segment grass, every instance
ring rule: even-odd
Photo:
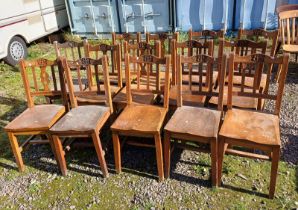
[[[171,193],[167,193],[162,204],[158,204],[153,200],[144,200],[144,204],[136,204],[132,202],[138,191],[131,187],[131,183],[136,182],[142,192],[143,181],[152,180],[129,172],[124,172],[119,175],[112,174],[106,181],[100,177],[90,175],[70,170],[70,176],[63,177],[58,174],[58,170],[46,171],[47,163],[36,167],[42,161],[42,157],[31,157],[34,153],[38,154],[42,151],[50,149],[46,146],[35,146],[24,153],[27,167],[24,173],[16,172],[16,167],[7,136],[3,131],[3,127],[26,108],[25,98],[19,69],[0,63],[0,175],[0,179],[11,191],[15,188],[25,188],[15,195],[15,201],[11,202],[11,196],[3,192],[11,192],[0,187],[0,209],[10,208],[17,209],[21,207],[36,209],[48,209],[58,205],[60,209],[68,209],[73,206],[77,209],[85,209],[89,207],[93,209],[149,209],[153,207],[169,209],[187,208],[218,209],[289,209],[298,208],[297,177],[298,170],[297,166],[280,161],[276,195],[274,201],[261,196],[268,193],[270,163],[262,161],[236,157],[226,156],[224,162],[223,177],[224,187],[216,189],[202,186],[200,191],[184,192],[182,187],[183,181],[172,179],[166,181],[174,188],[168,192],[176,192],[182,195],[181,201]],[[196,163],[190,170],[194,177],[198,180],[209,182],[210,168],[210,157],[205,154],[198,153]],[[52,59],[55,57],[53,48],[49,44],[42,43],[31,45],[29,49],[29,59],[40,57]],[[66,161],[75,165],[95,155],[94,151],[73,151]],[[191,184],[194,189],[199,185],[200,181]],[[109,169],[113,169],[113,165],[109,165]],[[25,155],[31,152],[30,157]]]

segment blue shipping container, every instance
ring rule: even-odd
[[[191,28],[196,31],[207,29],[212,30],[231,29],[233,21],[233,10],[234,0],[176,0],[176,30],[187,31]]]
[[[118,32],[120,31],[118,22],[116,0],[68,0],[66,2],[70,21],[70,25],[71,29],[74,34],[85,35],[97,35],[101,33]]]
[[[171,18],[171,14],[170,9],[171,1],[167,0],[118,0],[119,18],[120,18],[121,30],[123,32],[158,32],[171,31],[172,29]]]

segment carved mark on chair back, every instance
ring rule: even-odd
[[[160,41],[161,47],[161,53],[160,55],[162,58],[166,56],[164,55],[171,54],[172,50],[172,45],[171,47],[172,40],[174,40],[178,41],[179,37],[179,33],[178,32],[172,33],[174,34],[166,33],[160,33],[152,34],[148,32],[146,34],[146,41],[147,43],[151,43],[156,41]]]
[[[262,99],[273,100],[275,101],[275,107],[274,114],[278,115],[280,111],[281,104],[281,100],[283,92],[286,76],[288,69],[288,65],[289,55],[286,55],[276,58],[263,54],[254,54],[246,56],[241,56],[231,53],[229,59],[228,64],[229,72],[228,95],[228,108],[231,109],[232,107],[232,96],[234,95],[246,97],[250,97],[258,99],[258,105],[259,107]],[[281,79],[278,85],[277,93],[271,93],[269,90],[270,80],[272,73],[272,66],[274,65],[281,66]],[[239,72],[241,76],[241,80],[240,89],[234,90],[233,87],[233,81],[234,75],[239,75]],[[249,69],[243,68],[241,70],[235,69],[236,64],[241,64],[244,66],[253,66],[254,71],[250,71]],[[266,83],[265,87],[261,87],[260,83],[261,81],[262,72],[266,72]],[[253,86],[249,87],[245,86],[245,80],[250,76],[253,80]]]
[[[298,45],[298,19],[297,21],[298,14],[298,10],[297,8],[294,10],[283,11],[279,13],[279,21],[280,33],[282,40],[282,44],[285,45]]]
[[[53,42],[54,46],[57,59],[58,58],[63,56],[64,57],[68,60],[70,60],[74,61],[83,57],[84,57],[84,51],[83,46],[84,48],[83,42],[78,43],[78,42],[69,41],[64,43],[59,43],[56,41]]]
[[[262,38],[268,41],[270,40],[272,43],[269,55],[271,56],[275,56],[276,49],[278,40],[278,30],[271,31],[267,31],[263,29],[259,29],[249,30],[240,29],[238,32],[238,40],[240,40],[246,37],[246,38],[250,40],[254,40],[258,42],[260,41],[260,38]]]
[[[213,50],[212,52],[213,46],[213,41],[209,40],[205,42],[201,42],[194,40],[190,40],[183,42],[176,42],[176,40],[172,40],[172,44],[173,48],[172,53],[172,83],[176,85],[176,78],[177,70],[176,72],[177,66],[177,58],[178,54],[182,55],[182,56],[186,55],[190,56],[202,54],[213,56]],[[184,65],[182,67],[182,74],[190,74],[188,73],[192,71],[193,66],[192,64],[188,64],[186,69]]]
[[[168,108],[169,102],[169,94],[170,80],[169,76],[170,66],[170,56],[166,56],[165,58],[160,58],[156,56],[152,55],[143,55],[136,57],[131,56],[127,53],[125,57],[125,69],[126,75],[127,81],[126,79],[127,97],[127,103],[130,104],[132,103],[131,86],[131,77],[130,64],[135,64],[138,66],[137,79],[137,90],[143,90],[152,92],[164,95],[164,107]],[[163,92],[160,87],[160,70],[164,65],[165,73],[165,84]],[[150,77],[152,74],[154,71],[156,78],[156,86],[152,89],[150,83]],[[140,79],[141,75],[140,72],[142,71],[146,72],[146,77],[145,81]]]
[[[62,60],[62,65],[65,72],[69,93],[71,104],[73,108],[78,106],[77,97],[86,95],[91,94],[96,94],[100,95],[101,94],[105,95],[106,101],[105,100],[106,105],[110,107],[111,112],[113,112],[112,100],[111,95],[109,76],[107,56],[103,54],[103,57],[98,59],[82,58],[76,61],[68,61],[65,59]],[[86,78],[89,76],[85,75],[89,72],[85,70],[90,68],[93,68],[95,72],[96,84],[96,90],[87,90],[83,85],[84,76]],[[99,71],[102,71],[103,78],[103,84],[101,84],[99,77],[100,74]],[[79,87],[77,91],[74,87],[74,81],[78,81],[78,85]],[[74,71],[71,71],[71,69],[76,69],[76,75],[74,75]]]
[[[183,93],[182,88],[182,84],[183,66],[188,65],[195,65],[199,66],[197,73],[199,77],[199,83],[197,84],[189,83],[189,90],[195,95],[199,95],[206,96],[205,104],[207,104],[209,99],[214,96],[219,98],[218,106],[218,110],[223,110],[223,96],[224,80],[226,72],[226,57],[225,53],[221,58],[215,58],[208,55],[199,54],[190,57],[186,57],[181,55],[178,56],[177,63],[177,84],[178,82],[177,104],[180,108],[183,105],[182,94]],[[215,91],[214,84],[216,83],[215,78],[213,75],[215,70],[214,66],[217,66],[218,74],[218,85],[219,91]],[[190,70],[189,75],[189,81],[192,81],[191,76],[192,78],[192,73]],[[204,77],[206,77],[206,81],[204,83]],[[197,85],[199,87],[193,87]]]
[[[85,56],[94,59],[98,59],[104,55],[107,55],[109,68],[110,70],[109,75],[113,75],[117,76],[118,80],[118,86],[122,88],[122,74],[121,55],[121,45],[119,44],[113,45],[101,44],[93,45],[89,44],[87,40],[84,40]]]
[[[63,96],[63,92],[65,92],[63,78],[63,74],[57,60],[52,61],[45,59],[36,59],[38,60],[29,61],[21,60],[20,65],[21,73],[25,89],[28,107],[33,107],[34,103],[33,96],[43,96],[48,97]]]

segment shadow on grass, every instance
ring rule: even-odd
[[[238,192],[247,194],[254,195],[261,197],[268,198],[268,194],[257,192],[250,190],[237,187],[230,185],[222,184],[222,187],[230,190]],[[269,191],[268,192],[269,194]]]

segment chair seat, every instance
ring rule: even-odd
[[[200,95],[195,95],[191,93],[193,92],[189,90],[189,86],[187,85],[182,85],[182,91],[183,105],[192,106],[196,106],[200,107],[204,106],[205,98],[207,97]],[[172,106],[177,106],[177,91],[178,85],[174,86],[170,89],[169,100],[169,105]],[[198,86],[192,86],[194,89],[194,91],[198,90]]]
[[[298,45],[290,45],[287,44],[283,45],[283,51],[289,52],[292,53],[298,53]]]
[[[133,104],[126,107],[123,111],[119,116],[111,127],[112,131],[134,131],[144,133],[154,133],[159,132],[164,121],[167,112],[166,108],[150,105]]]
[[[136,85],[132,85],[132,99],[133,103],[142,104],[152,104],[154,103],[157,96],[156,94],[149,90],[136,90]],[[117,107],[122,107],[122,109],[125,105],[126,107],[127,101],[126,87],[124,87],[118,94],[117,93],[113,99],[113,103],[116,104]]]
[[[89,106],[79,106],[70,110],[67,114],[60,119],[50,130],[50,131],[54,133],[75,132],[84,132],[93,131],[96,129],[100,128],[99,123],[103,125],[110,115],[110,110],[109,108],[104,106],[88,105]]]
[[[258,100],[255,98],[250,97],[236,96],[236,95],[232,97],[232,104],[234,107],[252,109],[257,109],[258,105]],[[226,106],[227,104],[228,92],[228,88],[226,85],[224,88],[223,103],[223,105]],[[218,104],[218,97],[212,97],[209,101],[209,103],[214,104]],[[233,87],[234,89],[234,91],[240,91],[240,87]],[[218,92],[218,89],[217,90]]]
[[[36,131],[48,131],[51,127],[65,112],[65,107],[61,105],[49,104],[45,104],[47,105],[36,105],[32,108],[28,108],[11,122],[3,129],[8,132],[15,132]]]
[[[203,108],[198,107],[182,106],[183,107],[178,107],[174,114],[169,121],[165,127],[167,131],[180,134],[186,134],[194,136],[209,138],[217,138],[221,116],[221,112],[220,111]]]
[[[234,139],[241,141],[246,141],[264,145],[280,145],[280,137],[279,120],[278,116],[270,114],[262,113],[254,111],[246,110],[233,109],[228,111],[225,117],[224,122],[219,133],[222,137]]]

